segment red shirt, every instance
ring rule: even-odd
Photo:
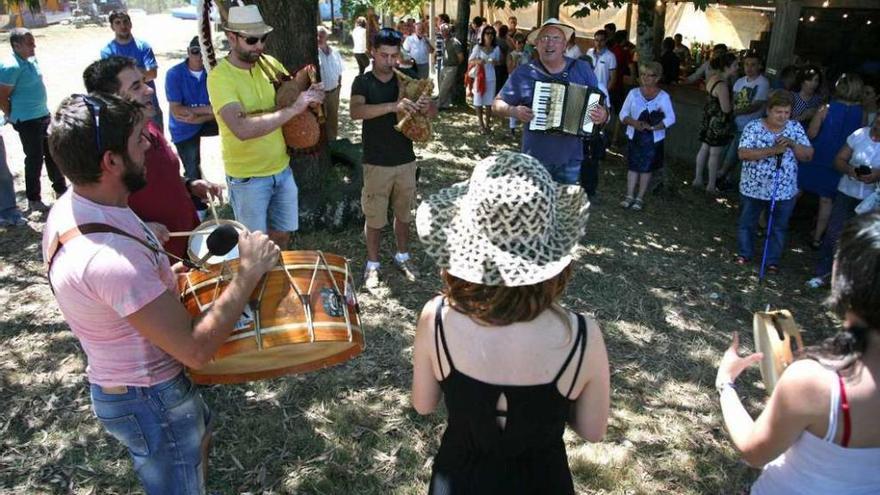
[[[180,173],[180,161],[169,145],[162,132],[152,121],[148,120],[146,127],[151,145],[145,154],[145,161],[147,184],[144,188],[129,196],[129,206],[143,221],[161,223],[171,232],[193,230],[199,223],[195,208]],[[173,237],[163,247],[169,252],[182,258],[186,257],[188,237]]]

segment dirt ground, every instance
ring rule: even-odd
[[[587,236],[574,255],[577,268],[562,303],[570,309],[596,315],[606,338],[612,370],[612,416],[604,442],[585,444],[570,431],[564,436],[578,493],[649,494],[722,494],[743,492],[757,473],[740,462],[724,431],[713,383],[717,362],[733,331],[740,330],[746,347],[750,346],[751,313],[767,306],[791,308],[812,343],[833,330],[836,320],[819,304],[826,293],[802,290],[814,257],[801,238],[807,222],[796,223],[781,275],[758,287],[754,267],[734,267],[736,203],[727,198],[708,198],[684,185],[690,166],[669,165],[667,191],[649,198],[645,212],[621,211],[614,200],[623,194],[625,171],[620,155],[612,153],[603,165],[600,187],[604,201],[592,207]],[[429,258],[416,244],[412,251],[423,278],[412,285],[390,271],[383,296],[360,295],[367,345],[365,353],[350,362],[318,372],[232,386],[206,386],[202,392],[213,411],[216,425],[208,489],[218,493],[423,494],[445,422],[445,411],[421,418],[409,404],[412,339],[417,313],[441,285]],[[27,227],[0,230],[0,493],[116,494],[141,492],[125,450],[104,432],[91,413],[83,352],[61,317],[44,277],[39,245],[42,222],[34,216]],[[435,126],[436,140],[418,151],[422,164],[421,195],[467,177],[475,161],[501,149],[514,149],[517,144],[498,131],[490,138],[480,135],[472,111],[443,112]],[[34,32],[52,109],[68,94],[83,91],[81,72],[111,37],[110,28],[56,26]],[[196,23],[163,16],[134,17],[134,34],[152,43],[159,62],[160,101],[164,102],[164,72],[181,59]],[[297,249],[318,248],[347,256],[358,273],[365,253],[360,228],[353,226],[342,233],[310,233],[296,238]],[[1,129],[23,207],[22,156],[17,134],[8,125]],[[738,385],[750,409],[757,414],[766,395],[756,370],[750,370]],[[348,87],[356,69],[349,59],[342,92],[341,135],[359,142],[359,128],[347,120]],[[209,179],[223,181],[217,143],[209,139],[203,145],[203,161]],[[391,252],[391,234],[384,236],[382,253]]]

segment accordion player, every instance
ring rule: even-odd
[[[536,80],[533,95],[532,109],[534,116],[529,125],[529,131],[546,132],[556,132],[581,137],[589,137],[599,132],[602,124],[594,124],[590,118],[590,110],[605,103],[605,95],[600,89],[568,82],[559,81],[545,82]]]

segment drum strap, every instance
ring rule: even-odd
[[[99,223],[86,223],[74,227],[54,237],[47,249],[46,275],[49,280],[50,290],[54,291],[49,274],[56,255],[62,246],[73,239],[85,235],[99,233],[110,233],[120,235],[131,239],[139,243],[148,249],[158,254],[168,254],[143,240],[116,227],[107,224]]]

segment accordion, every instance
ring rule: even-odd
[[[565,82],[548,82],[536,81],[534,91],[532,109],[534,116],[529,125],[530,131],[547,132],[557,132],[582,137],[589,137],[598,132],[602,125],[592,123],[589,115],[589,111],[599,105],[604,105],[605,99],[604,93],[597,88]]]

